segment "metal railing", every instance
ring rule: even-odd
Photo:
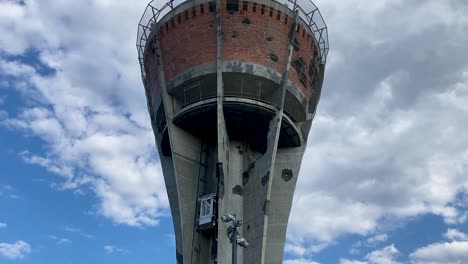
[[[298,10],[300,17],[305,21],[312,32],[317,46],[320,51],[321,64],[325,64],[329,49],[328,32],[325,22],[317,6],[310,0],[301,0],[301,5],[297,4],[297,0],[272,0],[273,2],[277,2],[284,5],[293,4],[293,10]],[[137,40],[136,45],[138,53],[138,58],[141,70],[142,78],[145,79],[146,75],[144,63],[144,57],[145,51],[151,32],[151,28],[152,24],[156,24],[161,18],[182,3],[193,1],[191,0],[171,0],[159,8],[154,6],[160,0],[152,0],[147,6],[138,25]]]

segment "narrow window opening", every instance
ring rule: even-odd
[[[204,4],[200,4],[200,11],[203,15],[204,11]]]
[[[248,11],[248,1],[243,1],[243,9],[244,11]]]
[[[262,4],[261,9],[261,14],[265,14],[265,6],[266,5]]]
[[[287,25],[288,23],[288,15],[285,15],[284,23]]]
[[[279,10],[277,10],[277,20],[281,20],[281,11]]]
[[[209,12],[215,12],[216,8],[216,3],[214,2],[209,2]]]
[[[185,10],[185,20],[188,20],[189,18],[189,11],[187,10]]]
[[[238,0],[227,0],[227,11],[235,12],[233,11],[239,11],[239,4]]]
[[[274,11],[273,7],[270,7],[269,14],[270,17],[274,16],[273,15],[273,9]]]
[[[171,26],[174,27],[175,27],[175,21],[173,17],[171,20]]]
[[[194,7],[196,6],[192,7],[192,17],[195,17],[196,15],[196,7]]]
[[[302,33],[302,37],[305,37],[305,28],[303,28]]]
[[[257,4],[255,1],[253,4],[253,10],[252,8],[253,12],[256,12],[257,8]]]
[[[169,26],[167,21],[165,24],[166,28],[166,32],[167,31],[169,30]]]
[[[297,39],[298,38],[295,38],[293,44],[293,48],[296,52],[299,51],[300,47],[299,43]]]
[[[277,62],[279,58],[278,57],[275,53],[271,52],[269,55],[270,59],[274,62]]]
[[[181,15],[178,15],[177,18],[177,23],[180,24],[181,24],[182,18],[181,20]]]

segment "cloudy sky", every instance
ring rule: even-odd
[[[468,3],[464,0],[315,0],[328,24],[331,47],[321,101],[316,115],[296,192],[288,231],[285,264],[397,264],[468,264],[468,48]],[[0,0],[0,263],[175,263],[174,240],[166,193],[146,107],[135,47],[136,25],[148,1],[74,0]]]

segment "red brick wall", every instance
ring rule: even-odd
[[[292,25],[292,19],[290,14],[285,22],[286,14],[273,9],[270,17],[270,7],[266,5],[264,14],[261,13],[262,5],[258,4],[254,13],[253,8],[253,2],[249,2],[245,11],[243,1],[239,1],[239,12],[228,13],[225,3],[221,8],[222,16],[222,47],[223,61],[236,61],[259,64],[276,70],[280,74],[284,71],[289,32]],[[165,23],[161,25],[158,33],[164,61],[165,75],[167,81],[195,66],[212,63],[216,63],[216,12],[209,12],[209,3],[204,3],[204,11],[202,15],[200,5],[196,6],[196,16],[193,16],[192,7],[187,10],[175,15]],[[300,89],[308,99],[312,93],[308,71],[315,47],[313,43],[313,37],[304,30],[302,23],[296,36],[299,50],[293,52],[293,61],[299,58],[303,59],[303,82],[300,81],[300,75],[292,66],[288,78]],[[154,74],[149,61],[147,55],[146,62],[149,76]],[[277,56],[277,61],[271,58]],[[250,24],[244,22],[248,20]]]
[[[188,19],[185,18],[185,10],[174,16],[174,24],[170,20],[162,26],[159,35],[160,43],[163,55],[165,74],[166,80],[170,80],[179,74],[183,73],[186,70],[196,66],[216,62],[216,26],[215,22],[216,16],[214,11],[210,13],[208,3],[204,3],[204,13],[201,13],[201,9],[200,5],[196,5],[196,16],[193,17],[192,8],[188,8]]]

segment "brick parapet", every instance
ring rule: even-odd
[[[275,1],[239,1],[239,11],[229,12],[226,7],[226,0],[221,8],[222,16],[222,47],[223,61],[236,61],[257,64],[273,69],[279,73],[283,71],[285,63],[289,32],[292,25],[293,11]],[[160,20],[157,33],[163,56],[164,68],[166,80],[171,80],[190,69],[202,65],[214,65],[216,61],[216,42],[214,2],[192,1],[184,4],[173,10]],[[314,58],[317,54],[314,38],[309,28],[300,19],[296,40],[297,47],[293,53],[293,66],[289,73],[288,79],[305,95],[307,102],[314,92],[311,74],[319,61],[315,62]],[[147,52],[145,58],[146,71],[151,84],[157,79],[157,74],[150,58],[152,52]],[[294,66],[294,63],[303,62],[301,67]],[[266,4],[271,2],[271,6]]]

